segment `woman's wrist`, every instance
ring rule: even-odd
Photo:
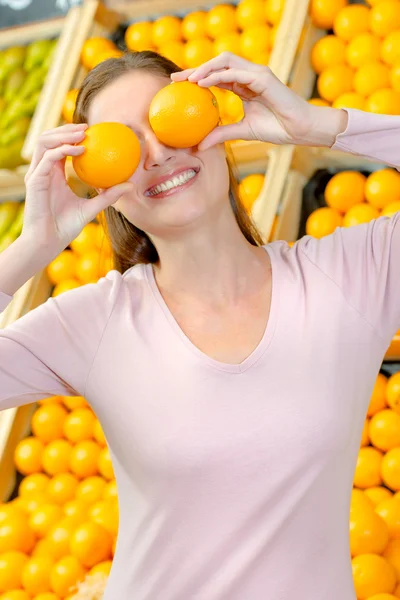
[[[331,147],[335,142],[337,136],[346,130],[348,123],[348,114],[345,110],[328,107],[323,107],[311,106],[312,111],[311,116],[311,126],[307,138],[304,142],[304,145]]]

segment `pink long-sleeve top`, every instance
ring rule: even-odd
[[[158,290],[151,265],[138,264],[122,275],[114,270],[99,281],[51,299],[0,332],[0,410],[25,404],[56,394],[84,396],[100,418],[110,449],[119,493],[120,525],[116,553],[103,600],[346,600],[355,600],[349,548],[349,509],[351,489],[364,420],[377,373],[394,333],[400,328],[400,212],[390,219],[383,217],[365,225],[339,230],[320,241],[307,236],[290,248],[286,242],[273,242],[264,247],[271,259],[273,287],[269,321],[258,347],[240,364],[225,364],[209,357],[192,344],[177,324]],[[400,166],[400,117],[383,117],[349,109],[348,129],[337,138],[334,148],[362,153],[395,166]],[[4,309],[12,298],[0,293],[0,309]]]

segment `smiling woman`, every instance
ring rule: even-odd
[[[150,104],[157,93],[171,82],[171,74],[181,70],[176,64],[150,50],[136,53],[126,53],[120,58],[106,60],[91,71],[86,78],[78,95],[74,122],[92,124],[105,121],[118,121],[131,126],[142,142],[142,161],[131,181],[135,184],[134,196],[127,194],[105,210],[106,228],[113,248],[115,268],[122,273],[138,263],[158,263],[158,254],[151,238],[167,228],[176,226],[201,215],[201,211],[208,211],[207,202],[221,201],[221,196],[230,199],[226,209],[232,212],[243,235],[253,246],[261,246],[263,241],[256,227],[239,199],[237,181],[224,149],[221,145],[199,154],[195,149],[176,149],[159,143],[150,125],[148,116]],[[168,198],[176,201],[168,206],[160,201]]]

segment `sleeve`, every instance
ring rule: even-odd
[[[0,331],[0,410],[6,409],[34,402],[42,398],[57,395],[85,395],[85,384],[107,323],[115,305],[121,285],[122,275],[116,271],[111,271],[97,283],[86,285],[49,299],[43,304]],[[0,294],[0,311],[12,299],[4,294]]]
[[[393,116],[370,113],[354,109],[344,109],[348,114],[348,122],[346,130],[337,136],[334,144],[330,149],[344,151],[353,154],[364,156],[367,158],[381,162],[393,167],[400,169],[400,116]]]
[[[347,302],[357,310],[384,340],[390,341],[400,327],[400,212],[391,217],[380,217],[368,223],[348,228],[337,228],[334,233],[319,240],[306,235],[299,243],[299,248],[309,260],[330,278],[341,290]]]

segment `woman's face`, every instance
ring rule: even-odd
[[[120,122],[131,128],[138,136],[141,146],[141,157],[140,164],[130,180],[134,185],[134,191],[121,197],[114,206],[133,224],[150,235],[161,238],[177,234],[177,228],[190,228],[213,220],[217,211],[228,202],[229,186],[229,174],[223,145],[215,146],[205,151],[199,151],[197,147],[182,149],[165,146],[158,140],[150,126],[148,117],[149,107],[154,95],[162,88],[171,83],[168,78],[159,76],[138,70],[125,74],[100,91],[91,104],[88,117],[88,124],[92,125],[101,122]],[[171,179],[178,174],[190,177],[185,184],[161,192],[156,186]]]

